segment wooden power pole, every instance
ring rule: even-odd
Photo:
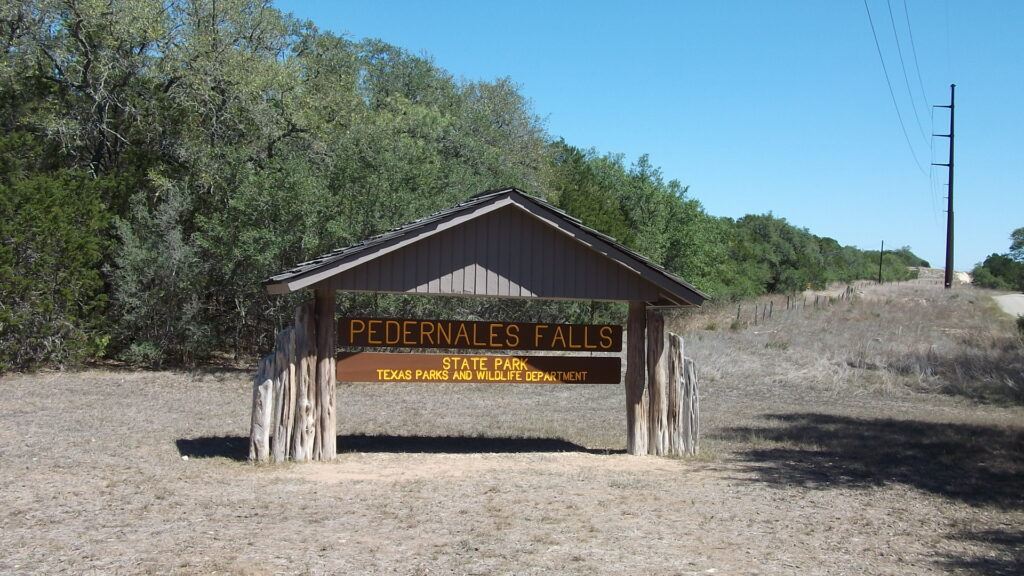
[[[878,284],[882,284],[882,272],[884,252],[884,239],[881,244],[880,256],[879,257],[878,280]]]
[[[946,249],[944,283],[946,289],[951,288],[953,281],[953,271],[954,261],[953,257],[954,235],[954,209],[953,205],[954,191],[954,128],[955,106],[955,84],[950,84],[950,105],[938,105],[934,107],[948,108],[950,112],[949,134],[932,134],[936,136],[949,138],[949,150],[948,163],[931,163],[937,166],[944,166],[948,167],[947,220]]]

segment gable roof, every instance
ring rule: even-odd
[[[263,283],[269,294],[282,294],[324,284],[343,290],[397,292],[419,292],[445,294],[609,300],[640,300],[667,305],[699,305],[708,297],[682,279],[547,202],[512,187],[480,193],[455,206],[352,245],[338,249],[266,279]],[[466,268],[464,288],[462,265],[476,266],[478,275],[485,269],[500,281],[469,283],[474,270]],[[497,227],[502,228],[502,236],[482,236],[484,247],[475,237],[466,238],[467,230]],[[557,286],[539,290],[535,286],[540,275],[555,276],[571,286]],[[540,270],[540,258],[554,250],[557,260]],[[447,267],[436,254],[458,251],[460,258],[447,257]],[[418,269],[415,279],[397,280],[409,268]],[[535,241],[545,230],[558,232]],[[435,260],[433,270],[425,261],[429,256]],[[522,249],[527,243],[533,249],[526,253]],[[572,276],[586,274],[583,280]]]

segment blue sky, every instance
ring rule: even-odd
[[[944,251],[946,169],[919,171],[902,133],[877,54],[863,0],[784,2],[465,1],[422,2],[278,1],[278,8],[354,39],[374,37],[430,57],[455,76],[473,80],[512,77],[545,121],[549,132],[581,147],[625,154],[630,161],[647,152],[668,178],[680,179],[711,214],[735,217],[769,211],[817,234],[865,248],[908,245],[934,265],[941,267]],[[956,202],[956,269],[968,269],[991,252],[1006,252],[1010,231],[1024,223],[1024,2],[906,1],[926,99],[919,86],[902,0],[867,0],[908,136],[921,164],[946,161],[946,141],[921,135],[948,131],[946,112],[929,106],[948,103],[950,82],[957,83]],[[903,74],[889,13],[890,4],[921,126],[919,130]]]

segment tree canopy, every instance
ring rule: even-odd
[[[972,269],[973,283],[979,286],[996,289],[1024,291],[1024,226],[1012,231],[1010,235],[1010,244],[1009,251],[1003,254],[993,253]]]
[[[259,280],[293,264],[446,207],[484,189],[512,185],[547,199],[721,299],[792,290],[873,275],[872,255],[814,235],[770,214],[731,219],[710,216],[682,183],[666,179],[646,155],[629,165],[623,156],[578,148],[552,136],[513,80],[469,81],[456,79],[429,59],[375,39],[352,41],[277,11],[267,0],[37,0],[0,6],[0,272],[0,369],[69,362],[105,355],[145,364],[198,361],[219,350],[243,354],[265,349],[297,298],[267,297]],[[347,309],[372,307],[418,314],[492,314],[593,318],[609,310],[597,304],[507,303],[451,300],[427,305],[398,297],[349,296],[338,304]],[[920,261],[906,249],[885,255],[886,278],[907,278],[906,265]]]

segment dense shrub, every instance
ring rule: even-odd
[[[0,369],[21,369],[42,363],[63,364],[103,353],[107,341],[102,321],[106,298],[100,266],[106,244],[105,235],[109,220],[95,182],[82,174],[62,171],[44,175],[35,175],[0,184],[0,334]]]
[[[166,187],[164,197],[151,208],[143,195],[134,196],[127,219],[116,219],[116,229],[119,242],[114,261],[113,288],[113,315],[116,322],[116,344],[122,359],[137,365],[158,367],[168,360],[188,363],[208,355],[214,345],[202,306],[203,279],[206,274],[206,269],[195,246],[183,227],[188,211],[188,201],[186,195],[171,187]]]

